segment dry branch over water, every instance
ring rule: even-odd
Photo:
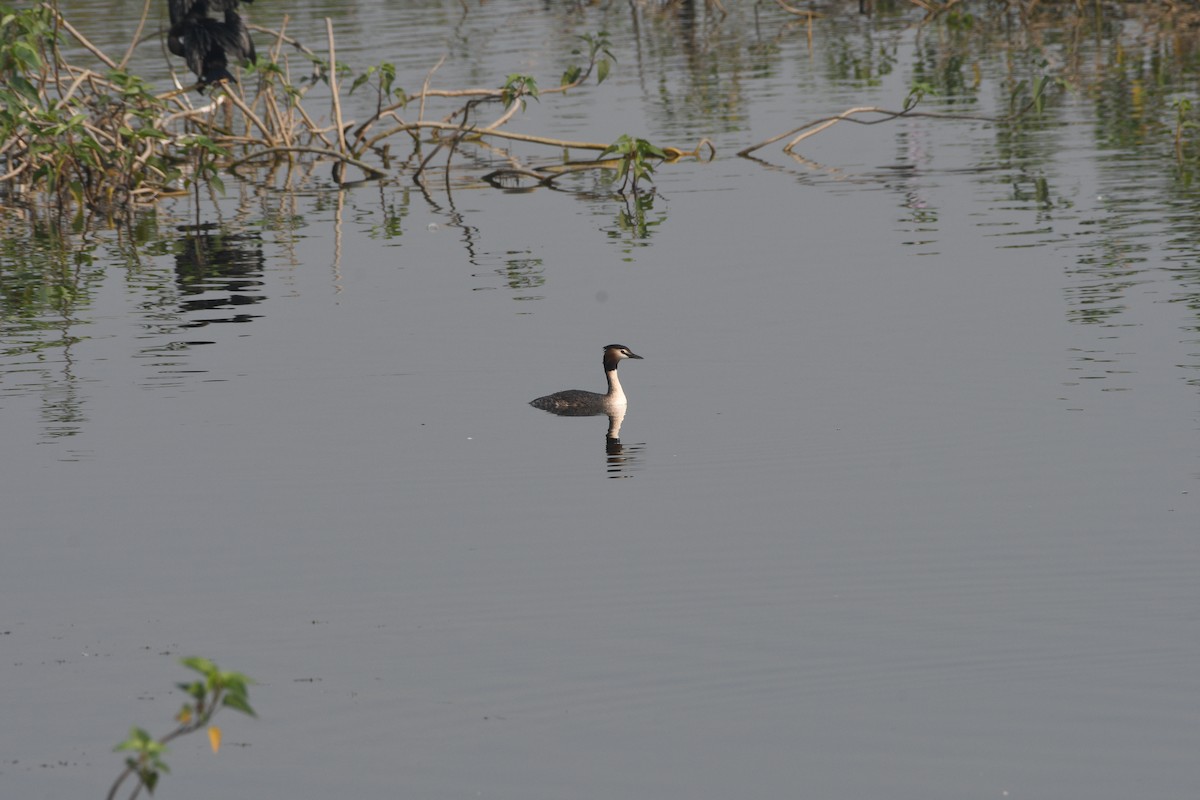
[[[913,111],[911,106],[899,111],[885,109],[872,106],[863,106],[848,109],[836,115],[811,121],[739,151],[737,155],[745,157],[760,149],[790,136],[795,136],[782,150],[790,155],[800,142],[825,130],[841,122],[850,122],[863,125],[873,125],[893,120],[900,117],[921,117],[954,120],[968,120],[988,122],[1010,122],[1020,114],[1010,117],[1000,118],[977,115],[955,114]],[[879,115],[872,119],[860,119],[856,116],[866,114]]]
[[[566,92],[607,77],[613,59],[606,34],[584,36],[586,63],[566,70],[558,87],[539,88],[533,76],[511,74],[500,87],[443,89],[430,86],[436,66],[428,72],[420,91],[410,95],[397,85],[394,67],[383,62],[355,77],[338,62],[333,21],[326,20],[325,52],[317,52],[286,35],[287,16],[278,30],[248,25],[269,46],[239,80],[184,85],[176,78],[174,91],[155,95],[146,81],[123,70],[136,45],[159,42],[157,34],[139,40],[152,0],[145,0],[135,38],[119,62],[100,49],[48,2],[20,12],[0,5],[0,76],[0,198],[13,203],[45,203],[60,210],[79,208],[117,218],[127,218],[131,209],[209,182],[221,190],[220,173],[238,169],[290,169],[301,163],[328,162],[337,184],[388,178],[405,171],[419,181],[437,153],[447,152],[447,166],[460,144],[491,139],[517,141],[556,149],[605,151],[611,145],[502,131],[529,100]],[[375,94],[375,110],[363,122],[344,119],[343,96],[360,89]],[[459,104],[438,118],[426,118],[427,107],[433,100],[449,100]],[[68,45],[96,58],[94,67],[70,62],[63,54]],[[310,92],[321,84],[328,86],[328,108]],[[485,107],[499,105],[502,110],[493,120],[481,117]],[[408,145],[408,156],[397,158],[397,139]],[[593,167],[610,168],[612,159],[594,161]],[[303,62],[303,70],[294,70],[293,59]],[[416,107],[415,120],[404,113]],[[673,148],[674,158],[686,153]]]

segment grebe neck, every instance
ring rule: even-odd
[[[609,404],[616,405],[627,405],[627,400],[622,388],[615,365],[610,369],[606,369],[606,375],[608,387],[606,398]]]

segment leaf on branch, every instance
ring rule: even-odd
[[[222,701],[225,706],[256,718],[257,714],[248,703],[244,692],[234,692],[225,695]]]
[[[153,741],[149,733],[140,727],[134,726],[130,731],[129,737],[123,742],[114,747],[114,752],[127,751],[137,751],[142,752],[147,750],[149,744]]]

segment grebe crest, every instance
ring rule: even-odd
[[[582,390],[566,390],[532,400],[530,404],[537,408],[566,416],[587,416],[605,413],[626,408],[627,400],[617,375],[617,369],[620,362],[625,359],[634,359],[641,360],[643,357],[632,352],[628,347],[618,344],[611,344],[604,347],[603,363],[609,390],[604,394]]]

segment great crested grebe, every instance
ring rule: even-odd
[[[626,358],[641,360],[643,357],[632,352],[629,348],[619,344],[609,344],[604,349],[603,363],[608,385],[608,393],[602,394],[581,390],[566,390],[532,400],[530,404],[535,407],[561,415],[582,416],[594,415],[624,409],[628,403],[617,374],[618,363]]]

